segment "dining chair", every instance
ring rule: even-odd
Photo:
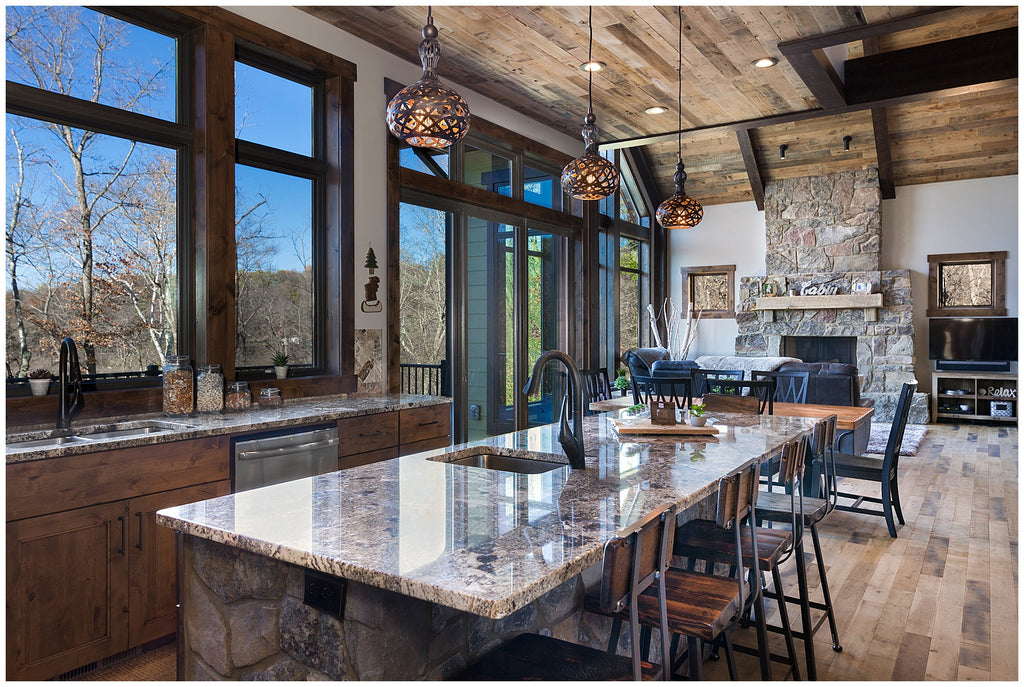
[[[690,407],[692,400],[692,379],[687,376],[679,376],[660,375],[656,376],[633,376],[635,395],[634,399],[636,403],[647,404],[654,400],[675,402],[678,408]]]
[[[741,370],[726,370],[704,369],[697,368],[691,371],[691,377],[694,381],[693,386],[693,395],[698,397],[702,396],[706,393],[730,393],[721,391],[713,384],[710,390],[708,388],[708,380],[742,380],[745,373]]]
[[[765,593],[766,597],[775,599],[779,603],[798,604],[801,617],[801,629],[792,631],[793,637],[804,643],[808,680],[817,680],[813,637],[826,619],[829,623],[833,651],[838,652],[842,650],[818,532],[818,526],[835,508],[837,500],[835,488],[833,450],[837,415],[831,415],[815,423],[808,448],[808,459],[805,463],[804,479],[817,482],[824,475],[825,498],[808,496],[802,487],[798,513],[794,511],[795,485],[790,487],[788,493],[770,491],[759,494],[756,512],[758,521],[790,524],[795,529],[794,515],[799,515],[801,528],[810,529],[823,601],[811,600],[806,570],[809,563],[805,558],[802,537],[797,540],[795,558],[797,569],[798,596],[787,595],[780,589]],[[812,624],[811,608],[825,612]],[[823,463],[822,471],[809,469],[812,463]]]
[[[906,523],[901,508],[898,485],[898,472],[899,456],[913,396],[917,388],[916,382],[904,383],[899,397],[884,454],[881,458],[868,455],[858,455],[835,452],[835,477],[840,477],[879,482],[881,487],[880,498],[845,492],[837,492],[838,498],[853,499],[853,504],[840,504],[835,507],[840,510],[884,517],[891,537],[896,539],[897,535],[893,513],[901,525]],[[860,507],[863,502],[880,504],[881,510]]]
[[[665,581],[675,517],[674,507],[670,506],[656,511],[644,519],[631,534],[609,540],[605,545],[600,586],[595,603],[603,614],[625,616],[631,631],[631,657],[617,655],[612,646],[608,652],[548,636],[525,633],[491,650],[455,678],[462,681],[575,680],[617,680],[668,679],[671,662],[669,651],[671,646],[665,597]],[[646,622],[660,629],[661,665],[651,664],[643,659],[639,638],[641,612]]]
[[[720,379],[708,383],[708,387],[721,389],[718,393],[710,391],[703,396],[703,401],[709,410],[731,411],[738,412],[753,412],[770,415],[774,414],[775,379],[751,380]],[[712,405],[708,406],[708,399],[711,399]]]
[[[798,403],[806,403],[809,380],[809,371],[752,371],[752,379],[757,380],[772,378],[777,383],[773,401],[777,402]]]
[[[601,368],[585,369],[580,369],[580,372],[584,394],[584,413],[587,415],[592,415],[599,411],[593,411],[589,409],[590,403],[603,400],[609,400],[611,397],[611,387],[606,367]]]

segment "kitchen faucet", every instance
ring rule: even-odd
[[[59,388],[57,429],[66,429],[70,427],[71,420],[81,409],[84,405],[82,390],[82,376],[76,344],[71,337],[66,337],[62,340],[59,356]],[[68,389],[70,383],[71,389]]]
[[[536,395],[539,391],[542,379],[541,371],[548,362],[554,360],[560,361],[567,368],[569,381],[567,393],[563,397],[560,412],[559,440],[572,468],[577,469],[585,469],[584,448],[582,433],[583,399],[582,381],[579,370],[572,358],[565,353],[557,350],[551,350],[541,354],[535,363],[530,377],[522,392],[528,396]],[[568,405],[571,396],[573,407],[573,426],[570,431]]]

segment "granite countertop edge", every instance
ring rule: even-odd
[[[168,417],[159,413],[106,418],[90,424],[79,422],[60,434],[71,436],[86,429],[101,433],[114,424],[156,422],[169,429],[156,433],[121,438],[99,439],[80,443],[27,448],[6,448],[7,465],[18,463],[187,440],[220,435],[255,432],[335,421],[340,419],[450,403],[451,399],[444,397],[400,394],[380,396],[341,395],[295,399],[278,408],[265,408],[254,405],[250,410],[236,413],[194,414],[183,418]],[[43,438],[54,431],[51,426],[32,426],[8,428],[6,442]]]

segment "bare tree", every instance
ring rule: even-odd
[[[17,344],[19,352],[17,372],[16,376],[23,377],[28,373],[32,356],[26,333],[24,308],[22,302],[18,278],[18,270],[19,262],[30,250],[25,234],[23,224],[26,214],[32,210],[26,192],[26,175],[25,171],[26,151],[17,136],[17,132],[12,129],[10,135],[16,157],[17,173],[16,179],[12,182],[8,197],[8,219],[6,227],[6,245],[7,271],[9,276],[12,305],[12,314],[17,334]]]

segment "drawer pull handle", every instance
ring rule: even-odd
[[[125,555],[126,553],[127,530],[126,525],[126,520],[125,516],[121,515],[122,516],[117,516],[117,520],[121,523],[121,547],[119,551],[118,550],[119,555]]]
[[[380,429],[372,432],[366,432],[360,433],[359,437],[365,437],[374,436],[378,435],[382,433]]]
[[[143,547],[143,516],[142,512],[136,512],[136,516],[138,519],[138,540],[135,546],[136,549],[141,551]]]
[[[420,422],[418,426],[422,427],[439,424],[439,420],[432,420],[430,421],[424,422]]]

